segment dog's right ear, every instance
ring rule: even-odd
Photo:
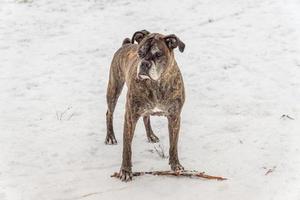
[[[166,43],[169,49],[173,49],[178,47],[180,52],[183,52],[185,48],[185,45],[176,35],[172,34],[170,35],[168,35],[164,37]]]
[[[146,30],[140,30],[142,31],[138,31],[133,34],[131,41],[132,45],[135,41],[139,44],[144,38],[144,37],[148,35],[149,33],[150,35],[150,32]]]

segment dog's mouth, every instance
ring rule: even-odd
[[[148,79],[154,81],[158,80],[160,75],[160,74],[157,70],[155,63],[152,60],[152,65],[148,68],[142,68],[140,63],[137,70],[137,77],[139,80],[143,80]]]
[[[138,79],[141,80],[150,79],[151,81],[151,77],[149,75],[143,74],[138,74]]]

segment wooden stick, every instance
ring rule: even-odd
[[[138,172],[133,172],[133,176],[151,175],[160,176],[180,176],[193,178],[202,178],[212,180],[217,180],[221,181],[226,180],[228,179],[223,177],[217,176],[213,176],[205,174],[205,172],[201,172],[184,170],[185,171],[176,171],[178,172],[172,171],[156,171]],[[119,177],[119,173],[117,172],[110,176],[113,177]]]

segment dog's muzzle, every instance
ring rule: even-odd
[[[149,61],[142,61],[139,65],[138,74],[137,74],[139,79],[150,79],[149,73],[150,67],[151,69],[152,63]]]

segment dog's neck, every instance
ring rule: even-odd
[[[175,59],[174,57],[174,53],[172,51],[171,53],[169,63],[166,69],[161,75],[160,79],[165,80],[167,80],[173,78],[175,75],[176,77],[176,72],[179,70]]]

